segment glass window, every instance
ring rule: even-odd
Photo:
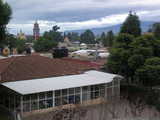
[[[68,97],[66,96],[67,97],[62,97],[62,103],[63,105],[68,104]]]
[[[45,99],[45,93],[40,93],[39,95],[39,99]]]
[[[29,101],[30,99],[30,95],[26,95],[24,96],[23,97],[24,102],[25,101]]]
[[[39,103],[39,108],[42,109],[46,108],[46,101],[44,100],[40,100]]]
[[[48,108],[53,107],[53,99],[50,99],[46,100],[46,107]]]
[[[82,88],[82,92],[88,92],[89,88],[90,87],[86,86]]]
[[[101,86],[97,85],[95,87],[95,91],[99,91],[100,87]]]
[[[100,90],[105,90],[105,84],[101,84],[100,86]]]
[[[75,93],[80,93],[80,87],[76,87],[78,88],[75,88]]]
[[[29,112],[30,110],[30,102],[23,102],[23,112]]]
[[[75,95],[75,104],[79,104],[80,102],[80,94],[76,94],[78,95]]]
[[[101,97],[105,97],[105,89],[101,89],[100,91],[100,95]]]
[[[55,97],[57,97],[61,96],[61,91],[60,90],[56,90],[55,93]]]
[[[31,101],[31,110],[37,110],[38,108],[38,101]]]
[[[32,94],[31,96],[31,100],[37,100],[38,98],[37,94]]]
[[[87,93],[83,93],[82,96],[82,101],[84,101],[88,100],[88,94]]]
[[[95,91],[95,86],[91,86],[91,91]]]
[[[75,97],[76,96],[72,95],[70,96],[69,97],[69,104],[74,104],[75,102]]]
[[[96,91],[95,94],[95,98],[98,98],[100,96],[100,92],[98,91]]]
[[[55,106],[60,106],[61,104],[61,98],[55,98]]]
[[[91,99],[95,99],[95,92],[93,92],[95,91],[91,92]]]
[[[63,89],[62,91],[62,95],[65,96],[66,96],[68,92],[67,93],[68,89]]]
[[[52,98],[53,96],[53,92],[47,92],[47,98]]]
[[[74,88],[70,88],[69,91],[70,96],[72,94],[74,94]]]

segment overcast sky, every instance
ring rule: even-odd
[[[32,34],[33,23],[37,20],[38,20],[41,29],[41,33],[52,28],[53,25],[57,25],[61,27],[61,31],[69,30],[88,29],[88,28],[103,27],[110,26],[122,23],[125,19],[127,15],[130,10],[136,11],[137,13],[140,17],[141,21],[160,21],[160,0],[4,0],[6,1],[10,4],[13,10],[12,20],[8,26],[10,32],[15,33],[19,32],[21,28],[26,34]]]

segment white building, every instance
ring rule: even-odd
[[[92,100],[99,98],[104,98],[102,99],[110,100],[114,97],[119,97],[120,93],[120,76],[113,74],[106,73],[94,70],[92,66],[88,66],[81,63],[77,63],[60,59],[52,59],[40,56],[23,56],[19,57],[13,57],[0,60],[0,85],[1,83],[0,90],[0,104],[6,107],[10,110],[19,112],[22,115],[28,112],[46,109],[58,106],[69,104],[82,104],[87,101]]]

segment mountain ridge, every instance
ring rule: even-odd
[[[95,28],[93,28],[89,29],[93,31],[95,35],[99,35],[103,32],[107,32],[111,30],[116,34],[120,31],[120,28],[122,24],[118,24],[118,25],[109,26],[109,27]],[[152,21],[143,21],[142,23],[141,21],[141,26],[142,32],[147,32],[150,27],[151,27],[153,23],[156,23]],[[65,31],[66,33],[71,32],[76,32],[80,34],[84,32],[86,29],[80,29],[82,30],[77,30]]]

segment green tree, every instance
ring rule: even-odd
[[[51,29],[48,33],[47,30],[43,35],[44,38],[50,40],[54,41],[52,42],[58,42],[56,43],[63,41],[63,36],[60,34],[62,33],[57,30],[61,29],[57,26],[53,26],[52,31]]]
[[[114,39],[114,35],[112,31],[110,31],[107,33],[106,40],[108,42],[108,46],[111,47],[113,46]]]
[[[16,42],[16,47],[19,54],[23,53],[25,51],[26,45],[26,41],[25,40],[17,39]]]
[[[155,57],[147,59],[144,65],[145,66],[143,66],[136,70],[136,76],[139,80],[140,82],[146,86],[153,87],[151,86],[156,86],[160,84],[160,58],[158,57]]]
[[[108,45],[108,41],[107,41],[105,33],[103,32],[100,37],[100,39],[105,47],[109,46]]]
[[[90,44],[95,44],[96,43],[95,38],[95,37],[94,33],[90,30],[86,30],[85,32],[81,34],[81,41],[79,42],[83,43]]]
[[[131,35],[126,33],[122,33],[120,34],[116,37],[116,41],[114,46],[115,48],[119,48],[130,49],[131,48],[130,44],[133,42],[134,38],[135,37]]]
[[[38,52],[47,52],[48,51],[57,45],[58,44],[54,41],[49,39],[43,38],[45,37],[40,37],[39,39],[34,42],[34,49]]]
[[[11,18],[12,11],[9,5],[7,4],[9,3],[7,3],[2,0],[0,0],[0,47],[3,47],[4,45],[6,33],[6,26],[9,22]]]
[[[70,32],[68,33],[67,33],[66,37],[68,37],[70,41],[74,42],[75,41],[80,41],[80,37],[78,33],[74,32]]]
[[[5,45],[7,45],[10,49],[18,47],[17,46],[17,38],[12,34],[7,34],[6,36]]]
[[[131,53],[130,48],[130,44],[134,39],[135,38],[131,35],[127,34],[119,34],[116,39],[116,43],[110,51],[110,55],[107,62],[106,69],[114,73],[122,75],[126,77],[126,79],[129,79],[130,75],[131,77],[132,72],[130,68],[128,62],[129,57],[130,59]]]
[[[160,39],[160,23],[155,23],[154,25],[153,23],[152,30],[152,31],[154,35],[157,39]]]
[[[131,11],[130,13],[125,21],[122,25],[121,30],[120,28],[120,33],[127,33],[132,35],[136,37],[140,36],[141,34],[141,30],[139,17],[135,14],[131,14],[133,13]]]

